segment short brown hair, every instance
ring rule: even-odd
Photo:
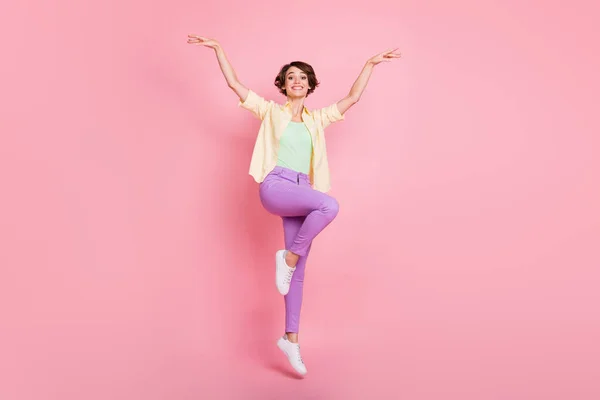
[[[308,79],[308,83],[310,88],[308,89],[307,96],[311,94],[319,84],[312,66],[304,62],[300,61],[294,61],[290,63],[283,66],[276,77],[274,83],[281,93],[287,96],[285,88],[285,76],[289,68],[294,67],[298,68],[306,74]]]

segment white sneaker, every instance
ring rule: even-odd
[[[287,265],[285,261],[285,250],[280,250],[276,252],[276,285],[278,290],[282,295],[286,295],[289,291],[290,286],[292,277],[294,272],[297,268],[292,268]]]
[[[287,356],[288,360],[295,371],[304,376],[307,372],[306,366],[305,366],[300,353],[300,347],[298,343],[293,343],[288,340],[286,334],[282,337],[278,339],[277,345],[282,352]]]

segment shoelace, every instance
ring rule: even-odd
[[[304,364],[303,360],[301,356],[300,350],[300,346],[298,344],[296,347],[296,352],[297,360],[302,364]]]
[[[294,271],[290,269],[287,270],[287,274],[284,278],[284,283],[287,284],[285,285],[290,284],[293,274]]]

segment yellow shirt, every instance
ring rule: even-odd
[[[249,174],[259,183],[263,181],[268,174],[277,164],[277,153],[279,146],[279,141],[285,129],[292,118],[291,103],[288,101],[283,105],[265,99],[250,90],[244,102],[239,101],[238,105],[252,112],[256,117],[262,121],[255,144],[250,165]],[[310,111],[305,106],[302,113],[302,119],[310,132],[313,144],[312,157],[309,176],[314,189],[326,193],[330,188],[330,177],[324,132],[325,128],[332,123],[345,119],[338,109],[336,102],[326,107]]]

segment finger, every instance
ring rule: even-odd
[[[204,37],[196,35],[189,35],[188,34],[189,38],[199,41],[208,41],[208,39]]]
[[[397,48],[395,49],[388,49],[379,54],[383,55],[388,54],[395,51],[396,50],[397,50]]]
[[[388,53],[384,55],[384,57],[391,58],[398,58],[402,55],[399,53]]]

